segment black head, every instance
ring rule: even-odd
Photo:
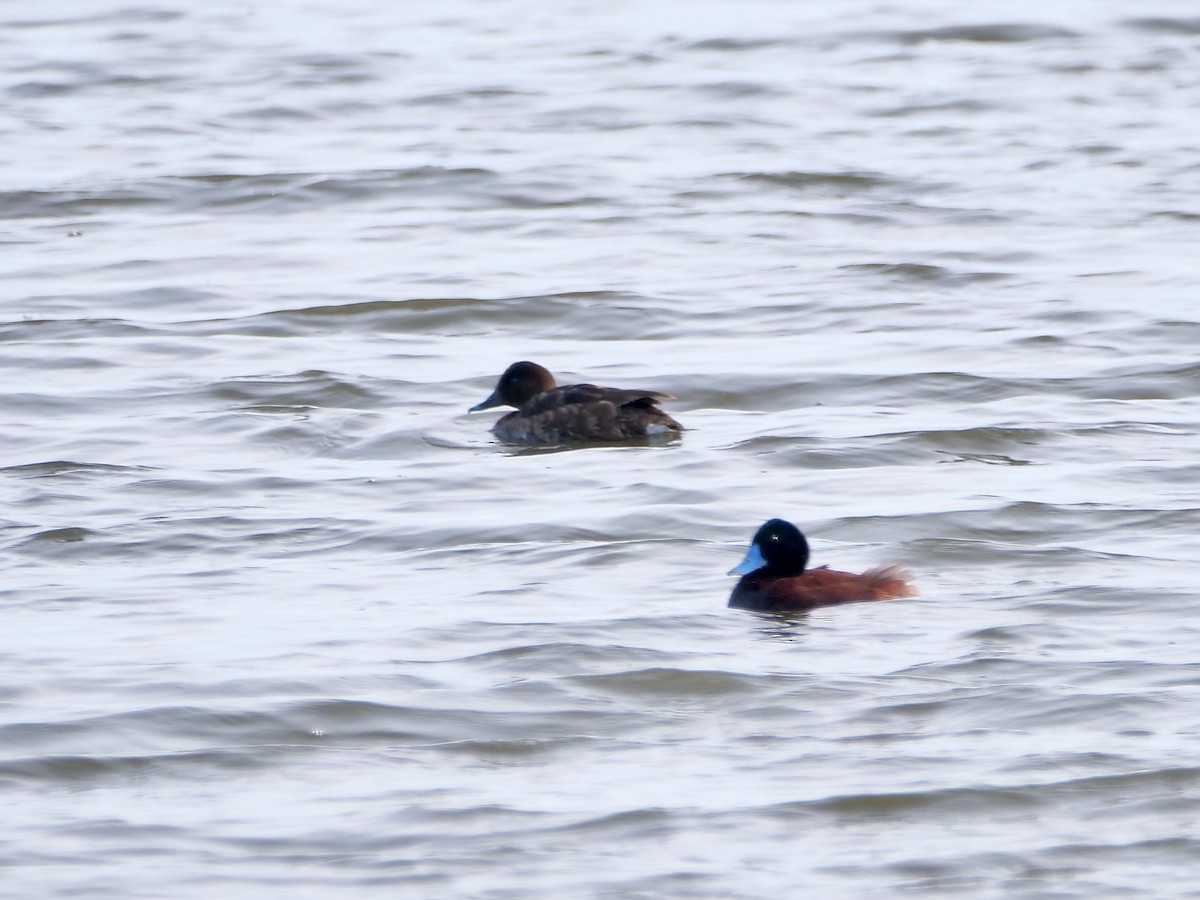
[[[487,409],[497,406],[506,405],[518,408],[539,394],[556,387],[554,376],[545,368],[535,363],[527,361],[519,361],[509,366],[501,376],[492,394],[482,402],[470,408],[471,412]]]
[[[808,563],[809,547],[805,537],[797,527],[786,521],[777,518],[766,521],[757,531],[744,560],[728,573],[742,575],[756,572],[776,576],[795,576],[803,573]]]

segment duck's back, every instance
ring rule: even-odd
[[[909,583],[909,573],[902,566],[882,566],[871,569],[861,575],[834,570],[821,566],[792,577],[770,576],[757,572],[744,576],[735,587],[729,602],[730,607],[764,611],[777,610],[802,610],[838,604],[916,596],[918,591]]]
[[[660,399],[674,399],[671,395],[651,390],[607,388],[589,384],[577,384],[547,390],[530,399],[516,411],[501,418],[492,429],[503,440],[549,443],[576,441],[624,440],[664,433],[679,433],[683,428],[657,405]]]

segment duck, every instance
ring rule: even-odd
[[[767,521],[758,529],[742,562],[727,573],[741,576],[729,599],[728,607],[766,612],[803,611],[820,607],[856,602],[919,596],[907,568],[895,565],[882,565],[859,574],[834,570],[824,566],[808,569],[809,545],[801,530],[784,519],[774,518]]]
[[[528,361],[518,361],[509,366],[500,377],[491,395],[468,411],[473,412],[505,405],[517,408],[498,419],[490,431],[504,442],[548,444],[600,441],[621,441],[658,435],[677,436],[685,429],[659,407],[659,401],[676,399],[673,395],[655,390],[602,387],[585,383],[559,387],[551,372],[541,365]]]

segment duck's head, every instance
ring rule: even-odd
[[[759,528],[743,561],[729,571],[730,575],[744,575],[753,572],[760,572],[767,575],[788,577],[802,574],[807,566],[809,555],[809,547],[806,539],[799,529],[787,521],[776,518],[767,521]]]
[[[546,368],[529,361],[519,361],[509,366],[501,376],[492,394],[482,402],[470,408],[469,412],[479,411],[503,405],[519,408],[531,399],[539,394],[556,387],[554,376]]]

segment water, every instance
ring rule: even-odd
[[[763,897],[1052,897],[1193,896],[1197,837],[1197,424],[1200,420],[1194,245],[1200,213],[1199,22],[1190,3],[1013,3],[661,4],[270,2],[191,7],[93,2],[3,8],[3,174],[3,596],[0,856],[5,896]],[[465,415],[517,358],[537,359],[564,378],[671,391],[670,412],[692,429],[679,442],[547,452],[499,447],[487,433],[493,414]],[[801,523],[819,561],[851,570],[890,560],[911,566],[924,596],[780,619],[727,610],[728,570],[769,516]]]

